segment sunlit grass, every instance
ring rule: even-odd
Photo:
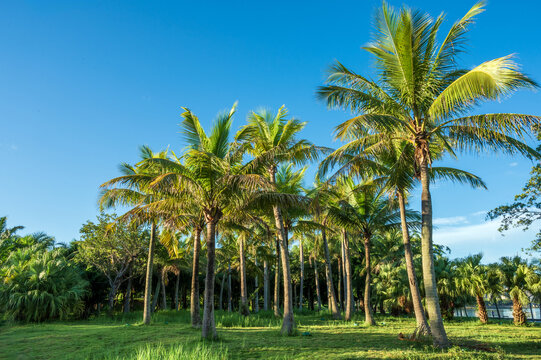
[[[200,329],[191,329],[188,311],[165,311],[154,314],[151,326],[141,325],[142,314],[117,315],[112,319],[105,316],[84,321],[62,322],[22,325],[4,323],[0,328],[0,359],[173,359],[355,359],[359,358],[380,359],[537,359],[541,353],[541,326],[516,327],[508,321],[483,325],[474,319],[445,322],[453,347],[445,352],[434,348],[427,342],[414,342],[399,340],[398,333],[410,334],[416,325],[414,319],[405,317],[380,316],[376,318],[378,325],[374,327],[365,327],[363,314],[356,314],[351,322],[333,320],[329,314],[304,312],[295,314],[298,327],[297,336],[285,337],[280,335],[281,319],[276,319],[271,311],[244,317],[236,313],[216,312],[219,340],[215,342],[203,342],[200,338]]]

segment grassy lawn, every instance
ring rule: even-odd
[[[245,318],[238,315],[218,312],[216,316],[220,340],[214,343],[201,342],[199,331],[189,327],[189,314],[183,311],[156,313],[151,326],[138,325],[142,314],[136,313],[124,318],[106,319],[102,318],[85,321],[48,323],[36,325],[24,325],[4,324],[0,327],[0,359],[131,359],[166,358],[161,352],[170,354],[168,358],[245,359],[456,359],[528,359],[541,358],[541,326],[516,327],[510,323],[482,325],[475,320],[447,322],[446,326],[454,347],[446,351],[437,350],[427,343],[399,340],[398,333],[412,333],[415,323],[413,318],[377,317],[378,326],[369,328],[363,326],[360,314],[353,322],[333,321],[326,315],[316,314],[297,314],[298,336],[284,337],[279,335],[280,322],[269,313],[262,313]],[[177,351],[173,357],[172,352]]]

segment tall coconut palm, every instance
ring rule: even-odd
[[[328,232],[332,233],[330,226],[333,220],[332,215],[329,217],[329,212],[332,208],[332,195],[328,188],[327,184],[316,183],[316,187],[308,193],[308,196],[312,198],[312,204],[314,221],[318,224],[321,237],[321,242],[324,254],[325,271],[328,295],[328,307],[334,319],[338,319],[341,318],[340,310],[338,306],[338,301],[334,286],[331,259],[329,245]]]
[[[293,118],[287,120],[287,109],[283,106],[274,114],[265,110],[251,113],[248,117],[248,123],[240,129],[236,137],[237,141],[243,142],[254,159],[250,164],[254,170],[258,169],[265,174],[272,184],[276,184],[276,174],[279,165],[284,162],[289,162],[300,164],[316,158],[320,149],[305,140],[297,140],[298,133],[305,127],[305,123]],[[284,311],[281,332],[288,335],[293,334],[295,326],[293,311],[293,298],[287,239],[284,224],[282,207],[275,203],[272,207],[277,235],[281,251],[281,257],[284,285]]]
[[[242,149],[230,142],[230,132],[235,105],[230,111],[220,114],[215,121],[209,134],[205,132],[196,116],[188,109],[184,108],[182,127],[182,132],[188,147],[182,159],[175,157],[175,159],[150,159],[143,162],[148,169],[156,169],[161,173],[152,180],[151,186],[158,191],[175,197],[177,202],[184,200],[189,201],[195,201],[201,208],[206,222],[206,237],[207,263],[205,283],[202,334],[203,338],[213,339],[217,338],[215,323],[214,310],[215,260],[216,226],[227,212],[234,212],[242,198],[248,193],[259,191],[267,185],[259,175],[248,174],[240,167],[242,159]]]
[[[433,143],[440,143],[453,157],[456,150],[499,150],[513,154],[518,153],[539,158],[539,154],[519,140],[541,122],[539,117],[520,114],[489,114],[469,115],[469,111],[483,101],[497,99],[518,89],[536,87],[535,83],[520,72],[509,55],[486,62],[470,70],[462,69],[457,64],[457,55],[463,51],[466,35],[474,17],[484,10],[484,3],[480,2],[473,6],[462,19],[454,23],[442,42],[438,45],[437,36],[444,19],[442,14],[435,20],[427,14],[403,7],[399,12],[384,4],[374,20],[376,29],[371,43],[364,47],[374,58],[378,76],[375,81],[355,73],[339,63],[332,67],[327,86],[320,88],[320,94],[331,107],[338,106],[352,110],[359,115],[341,125],[341,129],[360,127],[369,128],[368,137],[378,133],[386,133],[397,139],[403,139],[414,152],[414,164],[421,181],[423,274],[427,307],[434,344],[441,347],[450,346],[443,324],[439,304],[434,267],[432,229],[432,205],[429,187],[430,179],[429,168],[432,162],[429,149]]]
[[[378,143],[372,144],[368,141],[359,141],[358,138],[363,136],[366,129],[351,128],[341,132],[341,140],[349,140],[346,144],[335,150],[322,161],[319,168],[318,177],[324,177],[329,170],[337,166],[339,167],[329,181],[341,176],[360,177],[375,174],[384,185],[390,195],[397,199],[401,216],[402,239],[404,246],[404,252],[413,305],[417,323],[416,333],[429,335],[430,331],[422,304],[411,248],[409,230],[406,215],[406,207],[407,197],[415,184],[416,176],[414,165],[413,148],[404,147],[403,140],[394,140],[383,137],[378,138]],[[479,177],[465,171],[448,167],[430,167],[431,180],[450,180],[454,182],[465,183],[475,187],[487,188]],[[440,157],[444,148],[433,146],[431,150],[431,156],[434,160]]]
[[[400,226],[400,212],[385,196],[385,190],[373,179],[367,179],[356,185],[351,178],[341,178],[342,186],[348,189],[344,198],[340,199],[338,206],[332,207],[329,214],[333,221],[340,226],[349,228],[353,232],[360,236],[363,242],[364,247],[365,265],[365,291],[364,295],[365,323],[370,326],[375,324],[370,298],[371,294],[371,276],[372,272],[371,263],[371,242],[374,236],[388,229]]]
[[[119,167],[124,176],[115,178],[101,185],[103,191],[99,201],[101,208],[109,208],[117,206],[128,206],[132,209],[118,219],[123,220],[135,219],[137,222],[150,224],[151,229],[149,243],[145,281],[143,324],[147,325],[150,324],[152,310],[151,303],[152,281],[155,244],[157,233],[157,228],[156,224],[161,218],[155,213],[150,212],[144,207],[156,199],[156,193],[149,186],[153,174],[137,165],[133,166],[123,162]],[[140,157],[142,161],[154,158],[164,159],[169,155],[167,150],[155,153],[147,146],[140,146]]]

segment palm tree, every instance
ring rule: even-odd
[[[368,325],[375,325],[370,299],[371,293],[371,242],[374,236],[394,227],[400,226],[400,212],[385,196],[385,189],[378,185],[377,181],[373,179],[366,179],[356,186],[351,178],[341,178],[340,182],[345,191],[344,196],[340,200],[337,206],[331,208],[329,215],[334,223],[342,227],[347,228],[354,233],[360,236],[363,242],[364,247],[365,265],[365,291],[364,295],[365,323]]]
[[[432,229],[432,205],[429,187],[430,179],[429,168],[432,162],[430,151],[432,144],[438,144],[454,157],[456,150],[500,150],[512,154],[519,153],[529,156],[539,157],[538,153],[517,139],[529,133],[540,121],[540,117],[518,114],[493,114],[465,115],[476,105],[484,101],[497,99],[518,89],[536,87],[536,83],[519,72],[510,55],[485,62],[471,70],[462,69],[457,66],[456,57],[462,51],[466,35],[475,15],[484,11],[484,3],[480,2],[473,6],[467,14],[453,25],[442,43],[438,47],[437,36],[444,18],[442,14],[435,20],[425,13],[404,8],[398,12],[385,3],[376,17],[374,40],[364,48],[376,59],[377,81],[360,76],[339,63],[332,67],[327,86],[320,88],[319,95],[326,99],[329,106],[340,106],[351,110],[359,115],[343,123],[339,129],[344,131],[349,128],[367,129],[358,141],[377,142],[375,134],[385,133],[396,139],[404,139],[405,145],[413,149],[416,173],[421,180],[423,273],[427,308],[434,345],[446,348],[449,344],[443,324],[439,304],[434,267]]]
[[[500,319],[501,317],[500,311],[498,305],[498,300],[500,302],[503,291],[503,283],[502,279],[503,275],[498,265],[499,264],[492,264],[488,266],[486,275],[487,279],[486,284],[486,293],[488,300],[492,302],[496,308],[498,318]]]
[[[297,140],[296,137],[306,124],[295,119],[287,119],[287,111],[283,105],[275,114],[265,110],[251,113],[248,117],[248,123],[240,129],[236,137],[237,141],[243,142],[249,152],[254,158],[249,165],[255,170],[259,170],[265,173],[268,179],[272,184],[276,184],[276,175],[279,164],[285,162],[300,164],[316,158],[320,149],[305,140]],[[284,223],[282,207],[276,202],[272,207],[277,236],[281,250],[281,257],[284,285],[284,307],[283,322],[281,332],[288,335],[293,334],[295,326],[293,311],[292,287],[287,238]]]
[[[526,323],[526,317],[522,307],[529,302],[527,291],[528,287],[528,278],[533,275],[533,270],[527,265],[525,261],[518,256],[512,258],[508,257],[502,257],[501,260],[500,268],[503,274],[504,285],[513,303],[513,317],[515,325],[522,325]]]
[[[319,225],[324,254],[325,271],[329,303],[328,304],[329,309],[334,319],[338,319],[341,318],[340,310],[338,306],[338,302],[334,286],[332,272],[332,266],[327,235],[328,230],[332,233],[332,231],[328,225],[332,224],[334,219],[330,213],[332,210],[332,198],[331,193],[328,188],[327,184],[316,184],[316,188],[309,192],[308,196],[312,197],[312,206],[314,210],[314,221]]]
[[[488,323],[488,316],[484,299],[484,297],[487,292],[488,284],[487,273],[488,271],[486,267],[481,264],[482,254],[478,254],[474,255],[471,255],[465,258],[457,269],[458,275],[457,279],[459,283],[459,288],[463,291],[467,292],[476,298],[478,309],[478,316],[480,321],[485,324]]]
[[[140,223],[145,223],[150,224],[151,229],[146,271],[144,301],[143,324],[147,325],[150,324],[152,311],[151,304],[152,279],[155,247],[155,241],[157,234],[157,228],[156,224],[159,220],[159,216],[148,211],[145,206],[154,201],[156,194],[149,186],[150,181],[152,174],[138,166],[133,166],[126,163],[122,163],[119,168],[123,176],[112,179],[100,186],[103,190],[100,200],[100,208],[111,208],[117,206],[128,206],[132,209],[120,217],[117,221],[126,221],[133,219]],[[165,159],[168,154],[167,150],[155,153],[147,146],[140,146],[140,158],[143,161],[153,158]]]
[[[268,187],[262,177],[256,174],[246,173],[249,169],[241,167],[243,149],[229,142],[232,119],[236,105],[228,112],[220,114],[215,121],[209,135],[205,132],[196,116],[188,109],[184,108],[182,127],[182,132],[188,147],[183,157],[184,163],[177,156],[173,159],[149,159],[144,162],[146,168],[159,170],[160,174],[153,179],[151,186],[157,191],[173,196],[176,204],[183,201],[193,201],[201,207],[206,225],[206,237],[207,263],[205,283],[202,334],[203,338],[213,339],[217,337],[215,324],[214,309],[215,260],[216,226],[224,216],[237,210],[241,201],[247,194],[256,192]],[[156,207],[165,207],[165,203],[158,203]]]

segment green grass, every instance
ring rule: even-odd
[[[361,313],[351,322],[333,321],[328,314],[305,313],[296,315],[298,327],[297,336],[285,337],[279,334],[281,321],[268,312],[262,313],[245,318],[235,313],[216,312],[219,340],[215,342],[200,341],[200,330],[190,328],[188,312],[169,312],[155,313],[151,326],[140,325],[141,313],[134,313],[126,317],[119,316],[113,319],[103,317],[85,321],[61,322],[22,325],[5,323],[0,326],[0,359],[138,359],[221,359],[398,359],[528,359],[541,358],[541,326],[535,325],[516,327],[509,322],[482,325],[474,320],[446,322],[446,327],[454,347],[445,351],[436,349],[426,342],[414,342],[399,340],[398,333],[408,334],[413,331],[415,323],[413,318],[377,317],[378,326],[368,328],[363,325]]]

